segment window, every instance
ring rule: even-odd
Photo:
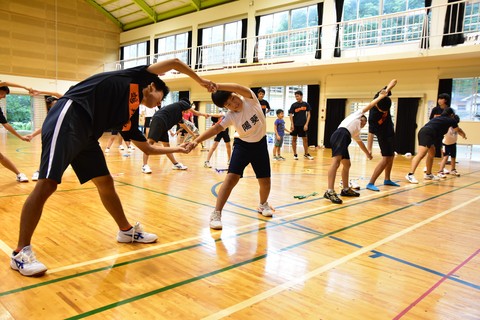
[[[17,131],[32,131],[32,104],[30,95],[24,95],[10,94],[6,96],[6,99],[2,99],[6,105],[0,105],[1,106],[9,124]]]
[[[156,55],[157,61],[161,61],[173,58],[177,58],[181,60],[187,64],[189,64],[188,47],[188,32],[178,34],[157,39],[156,51]]]
[[[316,5],[279,12],[260,17],[260,21],[258,43],[258,59],[267,59],[277,57],[299,55],[315,51],[317,45],[318,35],[318,14]]]
[[[347,22],[343,27],[343,48],[349,48],[411,41],[415,40],[418,41],[421,37],[425,15],[425,10],[418,10],[424,7],[424,0],[346,0],[344,5],[343,20]]]
[[[480,121],[480,77],[473,78],[463,78],[453,79],[451,107],[456,111],[462,121]]]
[[[148,42],[139,43],[130,45],[122,47],[123,68],[128,68],[137,66],[141,65],[145,65],[149,63],[148,55],[149,53],[147,49],[148,47]]]
[[[241,57],[242,53],[242,22],[239,21],[202,29],[202,43],[203,47],[202,54],[202,62],[203,66],[220,65],[226,65],[239,63],[243,57]]]

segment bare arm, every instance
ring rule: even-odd
[[[63,97],[63,94],[61,94],[57,92],[51,92],[47,91],[35,90],[36,94],[41,94],[46,95],[53,96],[57,98],[59,98]]]
[[[454,129],[462,138],[467,139],[466,134],[460,127],[456,127],[458,128],[454,128]]]
[[[364,144],[362,140],[356,140],[357,143],[361,149],[366,155],[369,160],[373,160],[371,159],[373,158],[371,154],[367,149]]]
[[[256,97],[252,91],[247,87],[234,83],[217,83],[216,86],[217,86],[217,90],[221,90],[225,91],[234,92],[246,98],[252,99],[255,97],[256,99]]]
[[[218,124],[211,127],[200,135],[187,145],[187,148],[189,151],[193,149],[200,143],[216,135],[225,130],[220,124]]]
[[[198,117],[199,116],[208,117],[209,115],[205,113],[202,113],[198,111],[193,108],[192,108],[188,111],[191,111],[193,115],[194,115]],[[191,122],[193,122],[192,120]]]
[[[381,91],[378,97],[370,102],[369,105],[368,105],[362,109],[362,113],[366,113],[368,111],[373,107],[380,101],[387,96],[388,96],[388,92],[397,84],[397,80],[393,78],[387,86],[387,88]]]
[[[0,87],[2,86],[15,87],[24,89],[30,92],[31,94],[33,91],[33,89],[25,86],[10,82],[6,82],[0,81]]]
[[[5,126],[4,127],[4,128],[17,137],[22,140],[25,141],[29,142],[30,140],[29,138],[25,136],[21,136],[9,123],[5,123],[1,125]]]
[[[166,147],[154,146],[145,141],[138,141],[132,140],[132,141],[136,147],[137,147],[143,152],[148,155],[168,154],[171,153],[188,153],[186,149],[184,147],[180,146],[170,147]]]
[[[372,153],[373,145],[374,135],[372,133],[368,133],[367,144],[367,150],[371,153]]]
[[[194,70],[190,68],[187,64],[176,58],[174,59],[165,60],[151,65],[146,69],[150,72],[159,75],[161,75],[173,69],[178,71],[188,76],[194,80],[202,86],[210,91],[214,89],[215,85],[210,81],[202,78],[197,75]]]

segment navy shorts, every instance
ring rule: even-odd
[[[387,157],[394,156],[395,152],[395,141],[394,136],[386,137],[382,135],[377,135],[377,138],[378,142],[381,152],[382,156]]]
[[[64,172],[70,164],[82,184],[96,177],[110,175],[105,159],[104,155],[97,138],[93,134],[92,122],[88,114],[82,107],[71,100],[67,99],[60,99],[47,115],[42,128],[42,150],[39,174],[40,179],[46,178],[54,180],[60,184]]]
[[[348,148],[351,142],[351,135],[349,131],[345,128],[342,127],[335,130],[330,139],[330,141],[332,148],[332,157],[338,156],[342,156],[342,159],[350,159]]]
[[[449,156],[452,158],[456,158],[457,150],[457,145],[455,142],[454,144],[448,145],[443,144],[443,156]]]
[[[233,149],[230,163],[228,173],[239,174],[242,178],[244,170],[248,164],[251,164],[257,179],[262,178],[267,178],[271,177],[270,158],[269,160],[268,146],[266,136],[258,142],[252,143],[245,142],[239,138],[234,139]]]

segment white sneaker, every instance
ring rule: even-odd
[[[142,173],[149,174],[153,173],[152,172],[152,171],[148,164],[146,164],[142,166]]]
[[[42,263],[37,260],[35,255],[30,245],[23,248],[19,253],[14,256],[12,254],[11,258],[10,265],[13,270],[19,271],[19,273],[25,276],[41,276],[47,271],[47,267]]]
[[[356,190],[360,190],[360,185],[355,181],[357,180],[350,180],[349,183],[349,187]],[[341,189],[343,189],[343,183],[341,179],[339,184]]]
[[[129,146],[128,148],[128,152],[132,152],[136,149],[132,146]]]
[[[441,179],[446,179],[447,176],[446,175],[444,172],[441,171],[437,173],[437,177]]]
[[[304,155],[304,158],[310,160],[314,160],[314,157],[312,156],[308,153]]]
[[[187,170],[188,168],[188,167],[183,165],[182,163],[178,162],[172,166],[172,169],[175,170]]]
[[[148,233],[144,231],[142,226],[138,221],[130,230],[126,231],[119,230],[117,234],[117,241],[123,243],[131,243],[135,242],[144,243],[152,243],[157,241],[158,237],[157,235],[152,233]]]
[[[110,148],[106,148],[105,151],[105,153],[109,153],[110,152]]]
[[[29,181],[27,177],[24,173],[20,173],[16,176],[16,180],[19,182],[27,182]]]
[[[222,228],[221,216],[221,212],[219,211],[213,211],[210,216],[210,222],[209,224],[211,229],[217,230],[221,230]]]
[[[209,161],[205,161],[204,163],[204,167],[207,168],[212,168],[211,163],[210,165]]]
[[[294,160],[298,160],[298,155],[296,154],[294,154],[293,158]]]
[[[32,181],[38,181],[39,177],[39,171],[36,171],[32,176]]]
[[[413,184],[418,184],[418,180],[415,178],[413,174],[411,175],[408,174],[404,177],[408,180],[407,181]]]
[[[424,180],[428,180],[437,181],[441,179],[437,176],[432,174],[425,174],[424,179]]]
[[[125,149],[123,145],[119,145],[118,149],[119,148],[120,151],[121,149],[123,151]]]
[[[427,167],[424,167],[423,172],[426,173],[427,169]]]
[[[443,171],[444,174],[450,174],[450,171],[448,169],[444,168]]]
[[[272,217],[273,213],[272,214],[272,209],[269,205],[268,202],[263,203],[265,204],[260,204],[257,210],[258,212],[259,213],[266,217]]]

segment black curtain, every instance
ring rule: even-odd
[[[147,60],[147,64],[148,64],[152,63],[150,61],[150,41],[146,41],[146,50]]]
[[[202,45],[203,39],[203,29],[201,28],[199,28],[197,32],[197,52],[195,69],[199,69],[202,68],[202,55],[203,53],[201,48],[199,47]]]
[[[464,17],[465,11],[465,3],[461,2],[463,3],[448,5],[445,20],[444,31],[444,35],[442,39],[442,46],[450,46],[459,44],[464,43],[463,26]],[[461,0],[448,0],[448,4],[453,3],[460,1]]]
[[[200,101],[193,101],[195,111],[199,111]],[[197,128],[199,128],[198,121],[198,117],[196,116],[192,117],[194,118],[194,123]]]
[[[438,94],[437,96],[441,94],[442,93],[446,93],[450,95],[450,97],[452,96],[453,84],[453,79],[441,79],[439,80],[438,89]]]
[[[255,34],[256,38],[255,42],[254,53],[253,62],[257,63],[258,61],[259,63],[258,52],[258,38],[260,26],[261,16],[256,16],[255,21],[256,25],[255,26]]]
[[[246,19],[242,19],[242,25],[241,36],[242,40],[241,55],[240,63],[246,63],[247,61],[247,29],[248,19],[244,18]]]
[[[430,30],[429,15],[431,10],[432,0],[425,0],[426,13],[425,14],[423,24],[421,42],[421,48],[425,49],[429,48],[430,43],[429,42]]]
[[[188,50],[187,57],[187,63],[191,68],[192,66],[192,35],[193,35],[192,31],[188,31],[187,40],[187,46]]]
[[[334,53],[334,57],[340,57],[341,55],[340,42],[339,34],[340,28],[340,23],[342,20],[342,16],[343,10],[344,0],[335,0],[336,14],[336,23],[337,21],[336,30],[336,37]]]
[[[420,98],[398,98],[397,114],[396,118],[395,141],[395,151],[400,154],[412,153],[412,156],[415,152],[415,144],[416,140],[415,133],[417,127],[416,120],[417,114]]]
[[[327,99],[326,106],[326,114],[324,136],[324,146],[331,149],[330,138],[333,133],[338,127],[341,122],[345,117],[345,111],[346,103],[347,99]]]
[[[317,8],[318,24],[319,28],[318,29],[318,35],[317,46],[315,54],[315,59],[321,59],[321,49],[322,51],[321,43],[322,27],[321,27],[323,23],[323,8],[324,4],[325,3],[321,2],[317,4]]]
[[[179,100],[183,98],[184,99],[188,99],[189,101],[190,97],[190,92],[188,91],[179,91]]]
[[[310,118],[308,129],[308,138],[307,136],[309,146],[311,145],[318,146],[318,125],[319,109],[320,89],[320,85],[308,85],[308,94],[307,101],[311,107]]]

